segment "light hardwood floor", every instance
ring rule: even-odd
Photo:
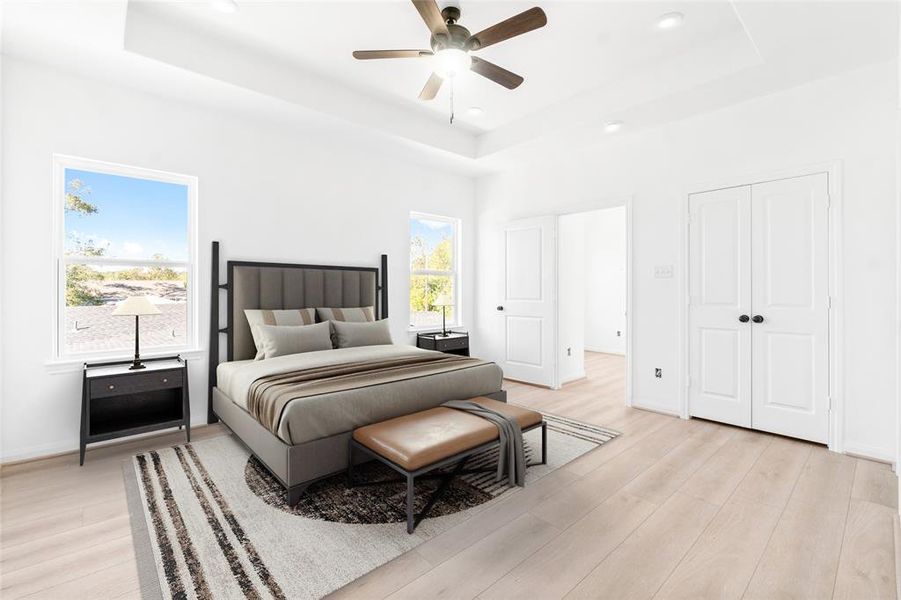
[[[589,377],[554,391],[511,382],[505,384],[512,402],[618,429],[622,437],[577,460],[336,592],[335,598],[794,598],[894,598],[896,594],[893,530],[897,503],[895,478],[887,465],[830,453],[820,446],[697,420],[688,421],[623,407],[623,358],[589,352],[586,362]],[[73,455],[4,468],[0,482],[0,595],[4,598],[138,598],[138,583],[121,472],[121,460],[136,452],[181,442],[180,435],[171,434],[89,451],[86,466],[80,469]],[[219,426],[196,429],[195,439],[224,434]]]

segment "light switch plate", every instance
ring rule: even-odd
[[[670,264],[671,265],[658,265],[654,267],[654,277],[658,279],[667,279],[673,277],[674,270],[674,266]]]

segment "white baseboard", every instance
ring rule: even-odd
[[[584,349],[585,351],[592,352],[610,354],[622,356],[625,356],[625,351],[621,349],[610,349],[599,347],[593,347],[585,346]]]
[[[678,408],[674,408],[655,401],[637,398],[632,397],[631,407],[634,408],[642,409],[660,413],[670,416],[681,417]]]
[[[561,385],[563,385],[586,378],[586,374],[584,370],[583,371],[565,379],[561,379]]]
[[[892,452],[871,446],[845,440],[844,445],[844,454],[857,457],[869,459],[889,464],[894,464],[896,458]]]
[[[0,454],[0,466],[7,466],[19,463],[51,458],[59,456],[79,453],[79,441],[76,437],[75,441],[61,441],[22,448]],[[146,437],[151,437],[174,432],[177,428],[172,428],[135,435],[92,444],[88,448],[93,448],[127,442]],[[191,425],[192,429],[208,425],[205,418],[196,422],[192,420]]]
[[[78,441],[73,442],[57,442],[26,447],[3,453],[0,457],[0,465],[5,466],[16,463],[53,457],[78,451]]]

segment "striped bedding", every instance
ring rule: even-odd
[[[401,345],[384,345],[320,351],[261,360],[219,365],[219,388],[230,398],[286,443],[298,444],[349,431],[354,428],[437,406],[446,401],[495,393],[501,390],[502,372],[496,364],[478,359],[455,356]]]

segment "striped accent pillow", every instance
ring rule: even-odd
[[[362,322],[370,322],[375,321],[374,306],[369,306],[365,307],[339,308],[315,308],[320,321]]]
[[[314,308],[303,308],[301,309],[278,310],[260,309],[245,309],[244,313],[248,321],[257,351],[256,360],[262,360],[265,355],[262,345],[262,341],[257,332],[256,325],[282,325],[291,326],[308,325],[316,323]]]

